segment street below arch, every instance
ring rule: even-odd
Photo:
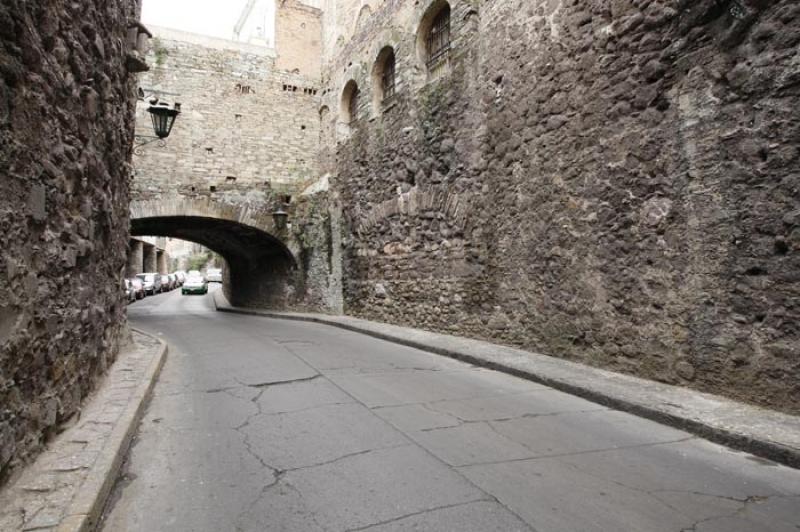
[[[130,323],[170,342],[170,353],[106,516],[103,529],[116,532],[146,530],[394,531],[633,530],[794,530],[800,497],[800,472],[713,444],[700,438],[521,379],[325,325],[215,312],[212,296],[183,296],[171,291],[130,305]]]

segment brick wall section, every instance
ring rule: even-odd
[[[796,413],[800,411],[800,205],[798,196],[800,123],[795,119],[800,97],[800,5],[788,0],[723,2],[494,0],[480,3],[452,0],[454,42],[452,74],[428,84],[415,46],[416,28],[429,2],[402,1],[383,3],[326,70],[326,101],[335,122],[345,82],[354,78],[367,96],[372,90],[370,72],[378,50],[388,43],[396,48],[400,90],[395,106],[381,114],[363,97],[359,123],[346,135],[341,128],[326,141],[338,148],[335,183],[342,195],[346,221],[345,302],[349,314],[498,341],[666,382],[685,385]]]
[[[154,145],[145,146],[134,160],[136,170],[135,197],[142,198],[184,187],[203,193],[228,184],[262,186],[266,184],[294,186],[316,177],[316,151],[319,141],[318,80],[278,69],[271,49],[151,27],[156,36],[147,59],[152,69],[141,76],[141,87],[161,91],[164,101],[182,103],[182,111],[164,149]],[[140,103],[137,113],[137,132],[153,135],[146,103]]]
[[[321,70],[322,38],[322,13],[319,9],[302,4],[296,0],[278,0],[276,16],[276,48],[278,55],[276,62],[276,67],[283,70],[292,71],[297,70],[299,74],[314,80],[319,79]]]
[[[14,467],[32,456],[65,420],[74,415],[100,375],[116,356],[120,336],[125,324],[125,303],[118,284],[124,268],[127,240],[131,142],[135,78],[126,72],[126,37],[128,24],[138,19],[138,2],[62,1],[29,2],[9,0],[0,4],[0,176],[0,327],[0,484]]]

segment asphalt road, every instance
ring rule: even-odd
[[[800,528],[800,472],[713,444],[685,433],[527,381],[325,325],[216,313],[208,296],[183,296],[177,291],[132,304],[129,313],[133,325],[161,335],[171,344],[170,353],[104,523],[106,531],[381,531],[541,531],[798,532]]]

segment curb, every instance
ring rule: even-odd
[[[564,379],[555,378],[540,372],[478,357],[458,350],[443,348],[393,334],[380,332],[356,325],[341,322],[323,315],[293,314],[265,310],[247,309],[231,306],[225,302],[220,304],[214,296],[214,303],[217,311],[279,319],[317,323],[327,325],[458,360],[477,366],[497,371],[542,384],[614,409],[626,412],[686,431],[703,438],[736,450],[743,451],[800,470],[800,448],[763,438],[756,434],[732,430],[723,423],[717,424],[681,415],[631,400],[622,396],[617,396]],[[597,370],[587,366],[587,370]]]
[[[156,340],[161,344],[158,353],[147,368],[145,376],[138,385],[133,398],[120,418],[94,465],[69,507],[56,532],[89,532],[94,531],[101,519],[106,503],[119,475],[123,462],[139,423],[150,400],[154,386],[166,359],[168,348],[167,343],[157,337],[138,328],[130,327],[133,331]]]

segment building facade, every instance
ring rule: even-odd
[[[345,224],[344,298],[346,311],[352,315],[496,341],[669,383],[684,385],[794,412],[800,407],[800,217],[797,103],[800,5],[789,1],[676,2],[575,2],[527,0],[421,1],[339,1],[328,16],[321,110],[324,143],[320,165],[341,195]]]
[[[290,288],[325,310],[495,341],[669,383],[683,385],[793,412],[800,410],[800,211],[797,137],[799,6],[787,0],[740,0],[686,3],[675,0],[566,2],[538,0],[325,0],[317,3],[282,0],[275,3],[274,47],[193,39],[161,31],[152,59],[158,63],[142,82],[184,104],[184,112],[166,150],[153,149],[136,162],[135,196],[151,200],[175,193],[255,205],[262,186],[289,199],[294,261],[305,274]]]

